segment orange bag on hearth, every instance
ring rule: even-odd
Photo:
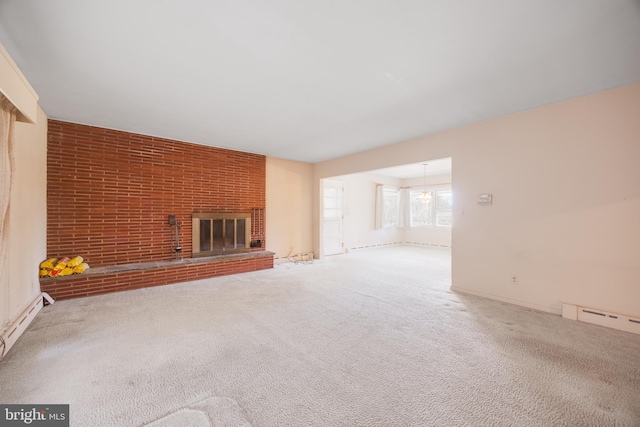
[[[70,258],[66,257],[62,257],[57,263],[54,268],[54,270],[61,270],[67,267],[67,263],[70,261]]]
[[[57,258],[49,258],[41,263],[39,267],[41,268],[39,269],[45,269],[49,270],[53,269],[57,261]]]
[[[83,258],[80,256],[75,256],[68,261],[66,266],[69,267],[73,268],[78,266],[79,265],[83,262]]]
[[[89,265],[86,263],[81,263],[81,264],[73,268],[73,273],[76,274],[80,274],[84,272],[85,270],[89,268]]]

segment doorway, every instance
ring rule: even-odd
[[[322,223],[323,249],[324,256],[342,254],[344,250],[343,236],[344,204],[344,186],[342,181],[324,179],[323,182],[323,219]]]

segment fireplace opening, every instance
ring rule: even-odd
[[[201,257],[250,251],[251,231],[251,213],[194,213],[192,216],[192,257]]]

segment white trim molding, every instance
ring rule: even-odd
[[[456,286],[452,286],[451,289],[452,291],[481,297],[485,298],[499,301],[524,307],[554,314],[558,315],[562,315],[561,309],[556,309],[551,307],[529,302],[491,294],[463,288]]]
[[[33,88],[22,73],[3,46],[0,43],[0,91],[13,105],[18,111],[16,119],[23,122],[35,123],[38,111],[38,96]]]

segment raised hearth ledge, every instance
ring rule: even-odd
[[[45,281],[62,280],[71,278],[75,278],[93,275],[101,275],[110,274],[133,271],[142,271],[163,268],[179,267],[187,265],[234,261],[239,260],[265,258],[274,256],[275,253],[268,251],[256,251],[254,252],[240,253],[207,257],[189,258],[182,258],[178,260],[171,260],[124,264],[91,268],[87,269],[81,274],[75,274],[67,276],[50,278],[46,277],[40,279],[41,282]]]

